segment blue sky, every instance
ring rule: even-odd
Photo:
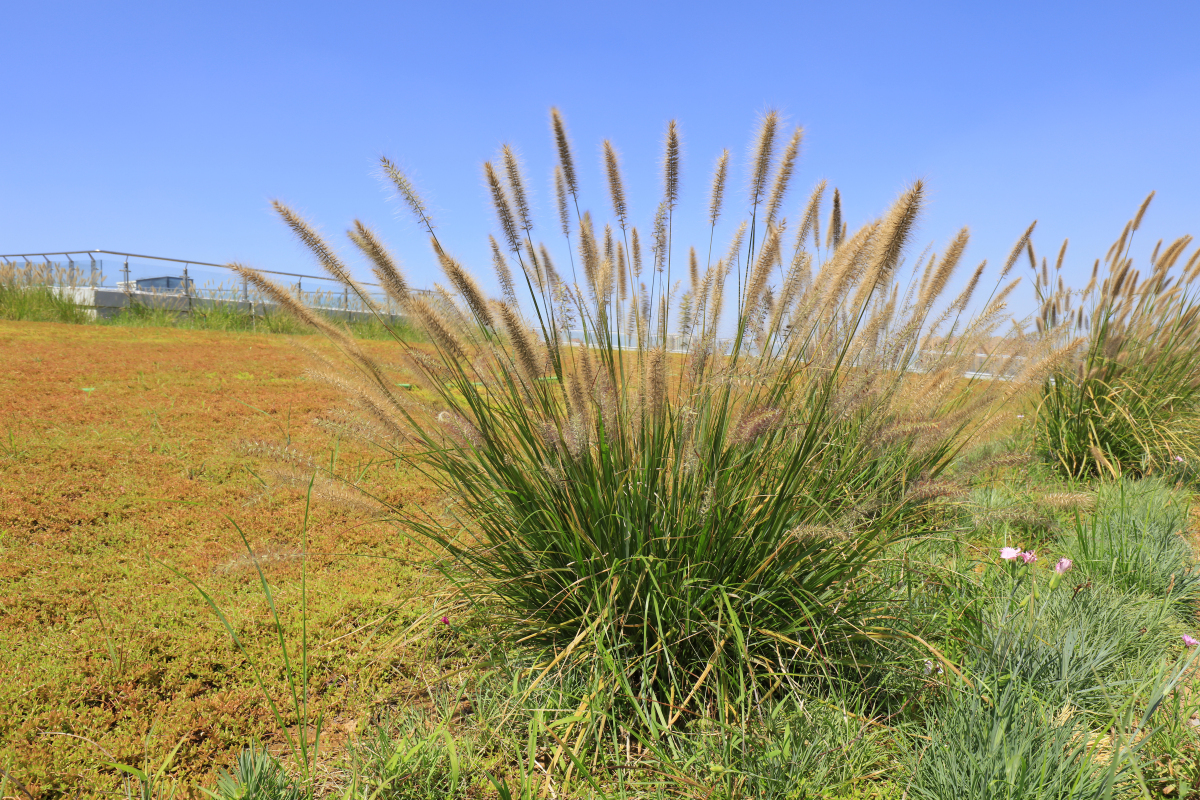
[[[1069,235],[1068,270],[1084,276],[1152,188],[1159,192],[1134,253],[1145,256],[1157,238],[1200,232],[1200,49],[1196,43],[1200,3],[628,3],[64,3],[6,4],[0,169],[0,253],[102,248],[305,272],[317,269],[269,210],[272,197],[295,205],[336,241],[356,216],[378,228],[420,286],[437,279],[427,243],[378,180],[376,162],[385,154],[409,170],[435,210],[440,234],[469,266],[487,271],[486,237],[495,227],[481,179],[481,163],[510,141],[524,156],[544,239],[566,260],[553,215],[548,108],[556,104],[567,118],[580,168],[584,205],[605,218],[610,212],[600,170],[600,142],[611,137],[622,155],[635,223],[648,231],[661,189],[657,166],[666,122],[678,119],[684,139],[683,201],[677,213],[676,252],[707,241],[705,213],[711,164],[724,146],[732,150],[736,168],[721,236],[731,230],[745,205],[745,161],[757,114],[772,106],[807,131],[787,215],[796,217],[811,186],[822,177],[840,188],[851,227],[876,215],[914,178],[927,180],[930,200],[913,250],[942,245],[964,224],[974,232],[967,260],[999,263],[1028,222],[1038,218],[1037,250],[1051,256]]]

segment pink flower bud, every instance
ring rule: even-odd
[[[447,616],[444,616],[441,618],[441,622],[446,625],[449,625],[449,620]]]

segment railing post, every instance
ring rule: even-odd
[[[190,285],[188,275],[188,262],[185,262],[183,269],[183,273],[184,293],[187,300],[189,319],[192,315],[192,300],[190,292]]]

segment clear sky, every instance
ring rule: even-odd
[[[553,215],[548,108],[556,104],[567,118],[581,172],[584,204],[605,219],[610,213],[600,168],[600,142],[611,137],[621,150],[635,223],[648,232],[659,196],[661,141],[668,119],[678,119],[685,143],[676,253],[707,240],[704,222],[711,165],[723,147],[731,148],[737,166],[719,242],[745,208],[746,155],[757,115],[770,106],[806,129],[804,149],[786,214],[796,218],[810,188],[821,177],[840,188],[851,227],[877,214],[915,177],[928,181],[930,201],[915,246],[944,246],[959,226],[972,227],[968,261],[1002,262],[1014,239],[1036,218],[1038,252],[1053,256],[1064,237],[1071,237],[1068,268],[1080,276],[1102,255],[1149,190],[1159,191],[1135,252],[1144,257],[1157,238],[1200,232],[1200,2],[1057,2],[498,3],[43,2],[5,3],[0,109],[0,253],[102,248],[303,272],[317,269],[269,210],[272,197],[295,205],[350,252],[342,233],[356,216],[378,227],[419,286],[437,279],[428,245],[378,179],[377,158],[386,154],[410,171],[434,208],[441,236],[468,265],[487,271],[486,234],[496,229],[481,179],[481,163],[509,141],[525,156],[543,238],[566,260]]]

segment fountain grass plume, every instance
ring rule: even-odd
[[[710,226],[714,228],[721,214],[728,171],[729,159],[729,152],[726,148],[718,158],[715,166],[709,204],[709,218]]]
[[[569,239],[570,233],[570,219],[566,193],[565,182],[561,165],[555,165],[554,175],[555,191],[560,224],[564,235]]]
[[[410,292],[408,284],[391,253],[370,228],[359,220],[355,220],[353,228],[347,232],[348,238],[371,260],[373,273],[388,296],[402,305],[407,302]]]
[[[344,343],[349,339],[348,335],[302,303],[292,292],[268,278],[253,268],[236,262],[232,262],[227,265],[229,269],[244,279],[257,290],[302,323],[324,334],[334,341]]]
[[[623,232],[627,226],[627,208],[623,183],[620,172],[617,153],[610,140],[605,140],[603,144],[605,166],[613,210],[620,228]]]
[[[806,205],[803,217],[796,237],[795,252],[798,253],[807,246],[807,241],[809,234],[814,232],[819,225],[821,200],[827,185],[826,180],[820,180],[814,188]]]
[[[511,252],[519,255],[521,248],[521,239],[518,233],[517,225],[508,196],[492,163],[485,161],[484,168],[485,180],[492,198],[494,208],[502,232]]]
[[[506,144],[502,146],[502,153],[509,190],[513,199],[521,229],[527,233],[532,230],[533,224],[518,157],[510,145]]]
[[[561,168],[561,174],[566,191],[577,198],[578,188],[575,169],[569,141],[564,122],[558,109],[550,108],[551,122],[559,159],[559,164]]]
[[[385,177],[390,180],[414,216],[426,229],[431,236],[435,228],[428,206],[406,174],[397,167],[395,163],[385,157],[381,157],[380,162]]]
[[[523,243],[522,247],[525,253],[525,259],[520,260],[523,266],[527,263],[526,272],[528,273],[531,267],[534,278],[533,282],[540,292],[550,288],[549,276],[545,271],[535,250],[531,240],[527,238]]]
[[[538,253],[540,266],[544,272],[547,280],[551,286],[555,286],[561,283],[562,279],[555,267],[549,252],[544,243],[539,243]]]
[[[444,273],[469,307],[475,318],[486,328],[490,329],[496,327],[488,303],[474,278],[463,268],[459,262],[436,246],[435,251]]]
[[[768,229],[767,235],[750,276],[745,295],[742,316],[748,318],[752,315],[762,295],[779,254],[780,244],[783,228],[771,225]]]
[[[663,163],[664,201],[669,209],[673,209],[678,201],[679,188],[680,156],[680,145],[676,120],[671,120],[668,124],[667,132],[665,138]]]
[[[1036,219],[1022,235],[1018,240],[1006,261],[999,278],[1003,280],[1011,271],[1022,252],[1026,249],[1037,223]]]
[[[668,199],[664,198],[657,208],[653,228],[653,268],[660,273],[664,271],[668,259],[670,207]]]
[[[366,291],[351,275],[348,269],[326,241],[316,231],[311,225],[298,214],[278,200],[272,200],[272,206],[283,219],[289,228],[316,258],[318,262],[329,275],[353,291],[368,308],[374,309],[374,302]]]
[[[840,192],[835,186],[833,196],[829,224],[826,235],[826,247],[836,250],[841,241],[842,227],[842,216]]]
[[[920,296],[919,303],[924,306],[928,306],[932,298],[940,295],[944,289],[951,275],[957,268],[969,240],[969,230],[964,227],[959,232],[946,251],[937,262],[936,268],[929,272],[929,278],[923,287]]]
[[[511,271],[508,265],[507,260],[494,236],[489,235],[489,240],[493,261],[493,268],[501,287],[504,297],[515,305],[517,301]]]
[[[588,287],[594,298],[598,298],[600,263],[600,259],[593,229],[590,212],[584,212],[580,222],[579,250],[584,269]]]
[[[623,302],[627,297],[627,274],[628,266],[623,242],[617,242],[617,265],[616,267],[618,279],[619,297]]]
[[[635,279],[639,278],[643,270],[642,254],[639,235],[636,227],[631,228],[631,250],[632,257],[631,262],[632,270],[632,274]]]
[[[751,158],[752,169],[749,188],[750,203],[754,209],[762,200],[767,180],[774,158],[774,152],[780,119],[778,112],[772,109],[764,114],[760,122]]]
[[[794,131],[781,157],[770,192],[766,209],[765,224],[769,226],[775,224],[777,215],[786,195],[799,153],[801,143],[803,136],[803,128],[797,127]]]

